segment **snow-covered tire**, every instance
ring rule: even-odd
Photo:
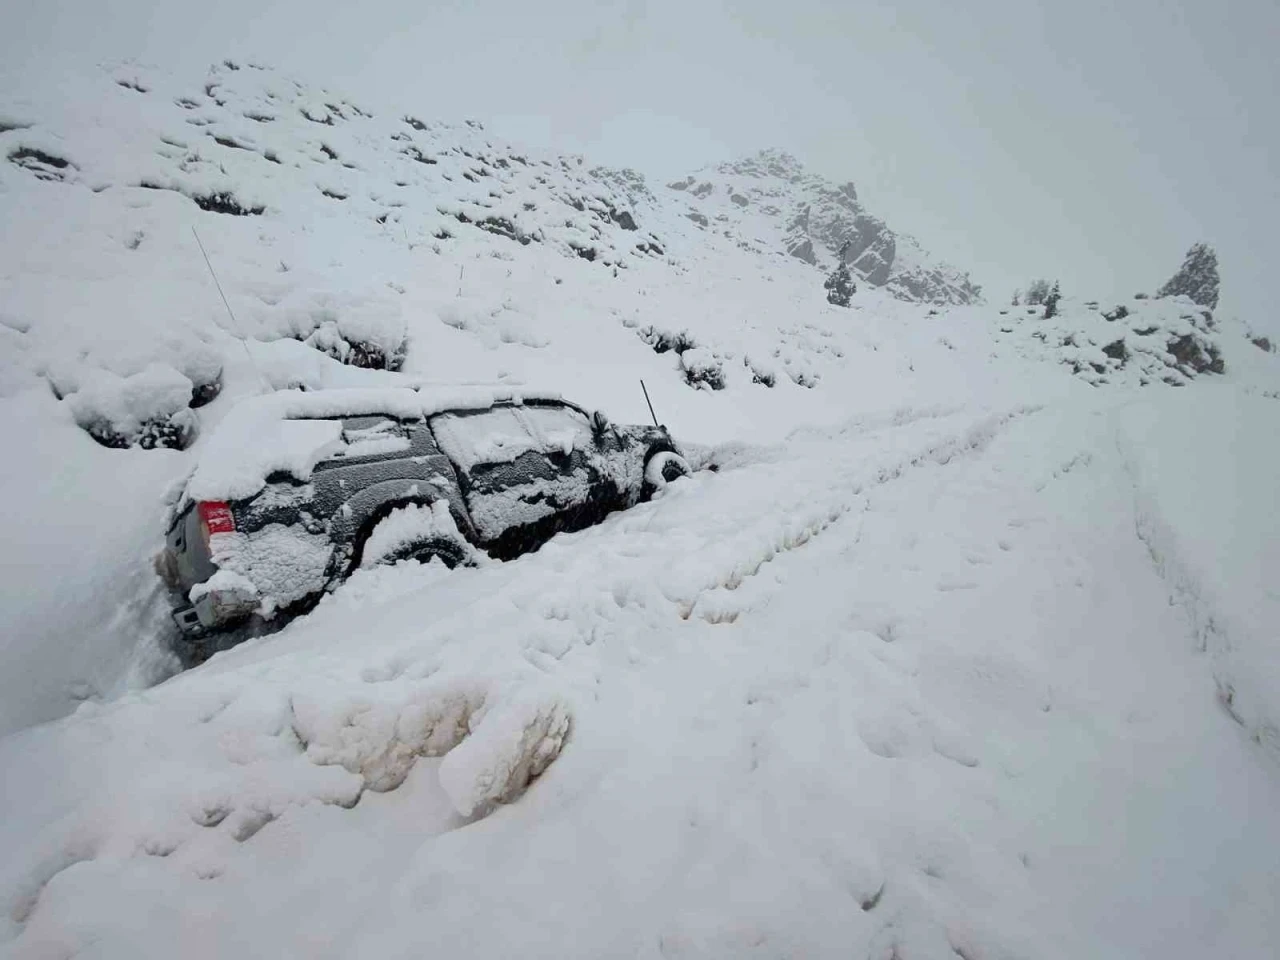
[[[644,477],[644,487],[645,499],[649,499],[657,492],[664,489],[671,482],[681,477],[691,475],[693,471],[690,465],[682,456],[670,451],[663,451],[653,455],[645,464]]]
[[[402,560],[414,559],[422,563],[438,558],[450,569],[463,565],[473,565],[475,561],[474,549],[460,533],[445,501],[441,500],[430,504],[412,503],[397,507],[376,523],[363,543],[359,564],[362,569],[380,565],[392,565]]]

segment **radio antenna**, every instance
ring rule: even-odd
[[[645,385],[642,378],[640,382],[649,409],[655,426],[659,426],[659,423],[655,413]]]
[[[218,279],[209,257],[193,224],[191,230],[232,324],[232,328],[222,328],[228,333],[240,341],[245,351],[251,365],[267,392],[271,392],[272,388],[256,363],[244,337],[237,332],[238,324],[228,300]]]

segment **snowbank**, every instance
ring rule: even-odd
[[[1156,403],[1142,401],[1125,408],[1119,416],[1126,457],[1133,474],[1138,531],[1170,589],[1172,598],[1187,611],[1198,646],[1209,658],[1222,704],[1255,740],[1280,757],[1280,595],[1274,579],[1280,567],[1280,514],[1275,507],[1280,484],[1280,455],[1272,444],[1278,412],[1275,400],[1226,388]]]

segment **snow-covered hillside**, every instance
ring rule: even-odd
[[[1100,303],[1068,290],[1057,309],[981,303],[971,282],[865,212],[852,189],[831,188],[773,151],[669,185],[512,145],[473,124],[438,121],[447,108],[359,103],[244,62],[181,78],[129,65],[30,82],[0,94],[0,441],[5,451],[0,636],[0,953],[17,957],[183,955],[785,957],[1265,957],[1280,937],[1280,595],[1277,591],[1280,359],[1242,323],[1175,296]],[[168,616],[152,566],[166,499],[237,400],[272,390],[396,384],[490,384],[557,391],[622,423],[649,418],[639,381],[700,470],[648,502],[518,560],[451,572],[412,563],[360,571],[308,616],[179,676],[163,644]],[[822,281],[846,239],[859,284],[850,309],[827,304]]]

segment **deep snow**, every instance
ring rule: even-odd
[[[26,143],[76,164],[50,172],[0,160],[0,445],[5,450],[0,591],[0,952],[14,956],[233,956],[838,956],[918,958],[1269,956],[1280,937],[1280,752],[1278,364],[1230,317],[1207,321],[1184,300],[1131,300],[1126,317],[1069,292],[1053,321],[1002,305],[931,308],[861,286],[849,310],[826,304],[821,272],[765,242],[776,226],[735,208],[729,237],[688,220],[686,201],[565,159],[532,157],[473,128],[358,105],[259,70],[223,68],[186,83],[127,68],[18,89],[0,107],[0,154]],[[515,561],[450,571],[414,563],[360,570],[311,614],[177,677],[161,645],[166,613],[151,566],[166,504],[221,434],[276,449],[238,399],[289,386],[553,391],[624,423],[649,419],[639,379],[698,470],[645,503]],[[180,379],[194,387],[222,369],[222,395],[197,409],[191,450],[106,449],[82,430],[88,410],[123,426],[171,412]],[[1221,351],[1225,375],[1179,368],[1164,346],[1182,336]],[[189,194],[228,189],[261,215],[209,213],[175,190],[138,188],[142,178]],[[402,358],[401,374],[343,365],[357,340]],[[229,319],[191,232],[196,225],[236,318]]]

